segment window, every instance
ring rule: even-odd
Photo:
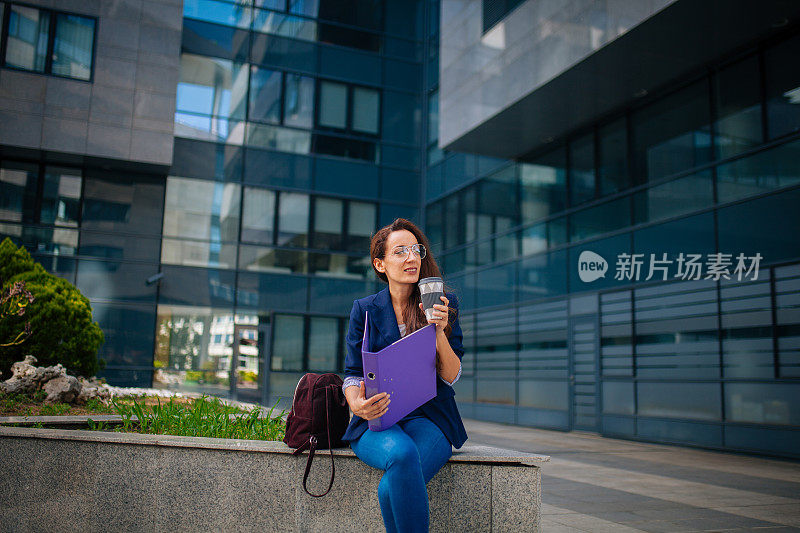
[[[723,69],[714,77],[715,113],[717,118],[715,122],[715,139],[716,157],[727,158],[762,143],[762,120],[761,91],[758,60],[754,55]]]
[[[82,181],[80,171],[73,169],[46,167],[44,177],[41,195],[40,214],[40,222],[44,224],[53,224],[61,226],[78,226],[80,200]]]
[[[374,32],[383,31],[383,3],[379,0],[352,0],[348,2],[320,2],[318,15],[320,19],[334,22],[335,24],[320,23],[318,38],[319,42],[377,52],[381,49],[381,36]]]
[[[343,335],[346,331],[347,319],[331,317],[276,314],[273,331],[272,371],[321,371],[336,372],[340,370],[343,353]]]
[[[772,139],[800,130],[800,76],[796,69],[785,67],[795,63],[800,46],[800,36],[796,36],[766,51],[765,57],[766,97],[768,128],[768,137]]]
[[[528,163],[521,163],[520,168],[521,196],[521,217],[523,223],[531,222],[563,210],[566,205],[566,151],[563,147],[538,157]]]
[[[595,153],[594,136],[590,134],[577,139],[569,144],[569,170],[570,204],[573,206],[589,201],[595,197]]]
[[[319,8],[319,0],[259,0],[256,4],[253,26],[253,30],[299,39],[310,40],[316,40],[316,22],[301,17],[317,17]]]
[[[363,202],[350,201],[347,233],[345,240],[347,249],[354,251],[363,251],[368,249],[372,234],[375,230],[376,216],[376,208],[375,204]]]
[[[706,163],[711,160],[711,134],[709,98],[709,81],[706,79],[683,88],[636,112],[631,116],[634,149],[633,157],[636,183],[647,183]]]
[[[376,205],[371,203],[318,197],[314,201],[314,233],[312,247],[320,249],[349,250],[356,252],[362,252],[368,248],[370,238],[375,229],[376,213]]]
[[[6,161],[0,169],[0,220],[28,223],[38,223],[51,225],[77,227],[79,218],[79,208],[82,183],[82,179],[80,170],[48,166],[41,168],[38,164],[20,163]]]
[[[363,133],[374,134],[378,134],[378,128],[379,96],[376,90],[367,89],[356,86],[353,90],[353,110],[352,127],[354,131]]]
[[[248,69],[241,64],[227,60],[182,53],[177,95],[175,121],[175,132],[176,136],[238,144],[242,144],[246,103]]]
[[[603,126],[598,131],[598,157],[597,166],[600,195],[607,195],[630,187],[630,182],[628,170],[627,127],[625,118],[621,118],[613,123]]]
[[[235,184],[168,176],[167,182],[162,245],[162,263],[209,267],[234,268],[236,260],[236,243],[238,239],[240,202],[240,186]]]
[[[439,115],[439,96],[437,90],[429,95],[428,100],[428,165],[432,165],[442,160],[444,155],[442,150],[438,145]]]
[[[271,370],[276,371],[286,370],[291,371],[301,371],[303,367],[304,343],[304,317],[300,316],[280,315],[275,315],[273,348],[271,362]]]
[[[269,190],[250,187],[245,187],[243,202],[241,241],[265,244],[273,244],[275,208],[277,193]]]
[[[8,9],[5,38],[2,48],[5,52],[2,66],[81,80],[90,80],[92,76],[96,27],[96,19],[82,16],[11,4]]]
[[[327,198],[316,198],[315,201],[313,247],[323,249],[338,249],[342,248],[343,234],[344,210],[344,201],[342,200]]]
[[[307,246],[307,240],[309,225],[309,196],[306,194],[294,193],[281,193],[279,199],[277,244],[283,246],[303,247]]]
[[[351,86],[346,84],[328,81],[320,81],[320,93],[317,123],[320,128],[339,130],[346,133],[363,134],[375,136],[379,133],[380,96],[377,90],[364,87]]]
[[[312,128],[313,122],[314,82],[313,78],[290,73],[285,73],[255,66],[251,66],[249,116],[251,120],[304,128]]]
[[[320,87],[321,88],[319,122],[320,126],[342,129],[346,129],[347,125],[346,120],[347,102],[347,86],[343,84],[328,82],[321,82]]]
[[[309,346],[308,352],[309,356],[308,365],[310,369],[322,371],[337,371],[337,354],[339,346],[339,338],[340,330],[338,318],[310,317]]]

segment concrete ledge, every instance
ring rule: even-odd
[[[285,443],[277,442],[76,430],[0,427],[0,447],[4,455],[0,468],[0,530],[29,531],[72,529],[84,531],[321,531],[351,531],[355,522],[363,532],[384,531],[377,501],[377,486],[383,472],[364,465],[349,448],[336,449],[336,480],[329,496],[311,499],[300,486],[307,457],[294,457]],[[431,531],[539,531],[541,503],[540,467],[549,457],[482,446],[464,446],[428,485],[431,510]],[[326,452],[316,457],[308,485],[311,491],[323,492],[330,474],[330,462]]]

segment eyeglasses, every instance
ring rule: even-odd
[[[413,251],[416,256],[423,259],[426,255],[426,250],[424,246],[420,244],[415,244],[413,245],[407,245],[395,247],[391,252],[392,256],[398,259],[404,259],[409,256],[409,251]]]

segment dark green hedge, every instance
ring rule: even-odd
[[[35,262],[24,247],[18,247],[7,237],[0,245],[0,279],[4,285],[18,281],[24,281],[27,289],[34,295],[35,301],[28,305],[24,316],[11,316],[0,322],[0,342],[7,342],[23,329],[26,322],[31,322],[32,334],[25,342],[17,346],[0,348],[0,379],[7,379],[11,376],[10,368],[13,363],[22,360],[26,354],[33,354],[38,360],[38,366],[48,366],[60,363],[73,375],[94,376],[104,365],[104,361],[97,358],[97,351],[104,341],[104,335],[97,323],[92,321],[92,313],[89,300],[71,283],[49,273],[39,264]]]

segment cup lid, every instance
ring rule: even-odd
[[[418,281],[418,284],[429,283],[437,282],[441,282],[443,281],[441,277],[428,277]]]

